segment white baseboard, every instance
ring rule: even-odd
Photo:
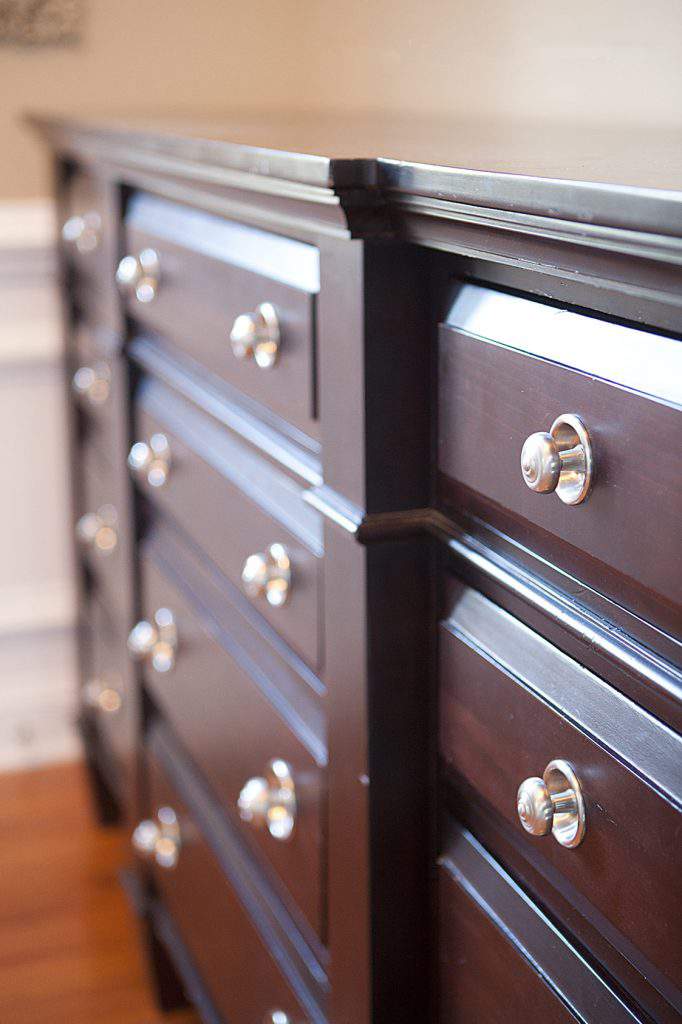
[[[0,771],[10,771],[75,759],[81,756],[80,745],[75,726],[77,691],[77,678],[74,633],[69,630],[53,630],[38,634],[26,633],[0,638]]]

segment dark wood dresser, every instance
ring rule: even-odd
[[[412,132],[376,125],[253,120],[224,126],[36,121],[55,153],[72,426],[74,524],[80,587],[81,726],[100,817],[126,821],[133,839],[126,883],[140,916],[162,1008],[191,1001],[207,1024],[468,1024],[661,1022],[682,1020],[682,660],[680,654],[682,466],[682,148],[674,141],[482,131],[433,124]]]

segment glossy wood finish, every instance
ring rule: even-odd
[[[302,501],[303,487],[297,482],[224,433],[217,424],[150,378],[138,389],[134,411],[135,438],[148,440],[154,433],[163,432],[170,442],[172,464],[166,483],[157,489],[149,486],[144,476],[138,483],[153,502],[170,515],[236,586],[241,587],[241,573],[249,555],[266,551],[273,542],[285,545],[291,559],[291,584],[288,598],[281,607],[272,607],[263,595],[251,599],[254,609],[291,644],[314,670],[322,661],[323,640],[319,615],[322,562],[321,516]]]
[[[120,695],[121,707],[114,711],[108,711],[97,708],[91,709],[91,713],[96,722],[96,727],[106,746],[113,756],[117,778],[115,788],[119,795],[129,821],[136,811],[131,797],[134,792],[139,718],[133,673],[125,642],[125,635],[116,617],[112,616],[106,606],[93,597],[90,606],[92,656],[92,675],[85,681],[113,690]]]
[[[150,946],[163,1000],[173,1006],[181,983],[209,1024],[222,1024],[229,997],[222,987],[240,951],[207,894],[213,880],[236,894],[258,936],[257,979],[276,962],[308,1022],[410,1024],[435,1019],[438,956],[436,858],[457,918],[441,915],[444,952],[465,933],[482,977],[492,979],[484,994],[454,965],[445,977],[444,1021],[508,1011],[524,981],[548,1019],[622,1020],[620,998],[638,1019],[673,1024],[677,994],[676,880],[672,852],[680,791],[671,752],[678,741],[667,725],[680,724],[678,611],[671,600],[673,580],[659,551],[641,574],[619,506],[582,541],[551,524],[530,523],[511,488],[496,497],[437,478],[438,324],[447,321],[463,282],[507,293],[528,311],[548,302],[573,313],[645,325],[654,363],[681,330],[679,170],[670,159],[671,141],[436,130],[433,125],[398,137],[327,118],[202,127],[51,124],[47,130],[60,158],[60,187],[66,191],[75,164],[91,167],[104,180],[109,236],[116,241],[99,305],[72,265],[65,279],[75,310],[115,330],[132,376],[122,392],[140,403],[120,434],[114,466],[124,474],[120,437],[129,445],[144,430],[166,426],[181,457],[171,470],[172,501],[143,484],[135,490],[135,523],[146,557],[191,607],[210,650],[222,650],[319,770],[328,762],[320,808],[326,875],[320,904],[326,947],[301,910],[311,893],[301,892],[298,905],[259,846],[229,814],[210,779],[202,740],[220,683],[203,690],[204,671],[188,673],[175,713],[166,699],[173,688],[141,672],[137,686],[153,756],[194,823],[200,849],[195,877],[175,888],[171,872],[158,888],[143,871],[140,902],[154,939]],[[251,278],[291,287],[291,266],[270,257],[288,238],[319,254],[319,296],[312,284],[295,286],[313,336],[310,425],[298,419],[303,393],[299,374],[287,392],[297,397],[286,409],[275,387],[271,392],[250,390],[261,378],[223,375],[219,352],[229,353],[221,301],[225,293],[240,297]],[[312,603],[295,622],[300,635],[269,621],[239,590],[234,540],[248,534],[258,515],[289,531],[320,569]],[[591,831],[578,851],[552,850],[553,839],[532,841],[511,818],[506,791],[565,749],[586,766]],[[562,362],[589,395],[606,387],[599,450],[658,425],[662,394],[653,402],[626,390],[648,390],[613,376],[623,363],[619,349],[605,373],[576,363],[564,338],[560,352],[528,355],[528,346],[484,331],[482,344],[496,350],[481,392],[483,408],[515,343],[526,363]],[[438,769],[437,618],[444,572],[456,573],[497,604],[472,595],[474,609],[464,640],[448,634],[442,724],[449,764]],[[128,246],[156,239],[170,268],[154,306],[111,300],[116,260]],[[267,235],[254,267],[237,250],[205,249],[210,240]],[[445,805],[476,835],[453,846],[437,812]],[[663,538],[669,538],[674,480],[650,468],[663,499]],[[641,456],[620,469],[637,494],[646,492]],[[472,447],[485,455],[500,437],[485,429]],[[534,382],[519,370],[516,391],[538,397]],[[667,418],[661,447],[668,467],[673,445]],[[589,517],[600,491],[582,508],[567,510]],[[146,598],[129,562],[137,603]],[[216,339],[211,354],[202,349],[202,334]],[[163,322],[150,319],[171,296]],[[235,1004],[236,1021],[256,1008]],[[154,808],[138,793],[140,816]],[[210,745],[229,762],[227,744]],[[529,739],[524,717],[538,724]]]
[[[95,172],[76,168],[71,176],[65,194],[66,217],[79,217],[97,224],[97,243],[93,248],[83,250],[73,243],[62,239],[61,243],[67,263],[74,268],[83,286],[79,289],[79,293],[87,303],[89,290],[93,288],[96,296],[100,294],[106,279],[111,256],[112,226],[107,215],[107,183],[105,178]]]
[[[127,511],[120,501],[121,495],[109,466],[90,439],[86,438],[80,452],[81,489],[78,516],[103,513],[117,535],[115,545],[110,549],[100,549],[79,541],[80,555],[94,583],[95,590],[121,618],[125,618],[129,577],[129,567],[121,534],[121,522]],[[73,528],[77,530],[77,520]]]
[[[480,338],[445,326],[440,333],[439,391],[440,395],[439,466],[444,476],[440,500],[447,506],[482,513],[483,500],[504,511],[505,533],[566,569],[570,569],[576,548],[597,560],[591,571],[582,574],[588,583],[614,597],[621,597],[618,577],[607,583],[600,565],[605,564],[663,598],[663,619],[673,627],[682,598],[680,566],[675,552],[680,520],[682,466],[675,441],[679,428],[679,409],[571,367],[570,337],[561,341],[560,357],[565,366],[503,346],[512,331],[500,321],[495,338]],[[586,425],[593,444],[595,469],[593,490],[580,506],[566,506],[554,495],[539,495],[527,489],[520,471],[520,452],[526,437],[537,431],[547,431],[560,413],[577,413]],[[575,332],[591,330],[589,320],[575,317]],[[642,608],[641,590],[634,610]],[[627,332],[621,344],[628,345]],[[656,339],[649,336],[651,349]]]
[[[0,882],[1,921],[0,926],[0,1018],[13,1024],[42,1024],[47,1019],[57,1024],[161,1024],[162,1017],[153,1003],[134,919],[117,879],[122,858],[127,856],[128,835],[119,830],[99,828],[93,824],[86,778],[82,764],[73,764],[19,773],[4,774],[0,779],[0,802],[3,818],[0,852],[4,868]],[[194,1014],[185,1013],[162,1018],[168,1024],[200,1024]]]
[[[91,444],[98,450],[99,458],[109,465],[116,453],[112,441],[116,435],[118,411],[126,398],[121,386],[126,377],[117,352],[117,339],[109,332],[88,323],[83,318],[78,324],[74,333],[73,348],[67,355],[67,371],[71,384],[71,396],[79,411],[78,431],[81,442]],[[89,368],[109,378],[109,395],[104,401],[93,403],[88,396],[77,393],[73,384],[74,377],[80,368]]]
[[[163,334],[168,341],[204,366],[308,434],[316,436],[315,325],[315,296],[319,288],[319,258],[312,246],[219,219],[204,212],[186,209],[151,196],[134,195],[126,213],[125,250],[135,254],[148,247],[157,251],[162,272],[157,295],[151,303],[141,304],[133,296],[127,304],[131,315],[145,326]],[[252,313],[264,301],[274,305],[281,330],[281,347],[275,365],[264,371],[251,360],[238,361],[231,349],[230,334],[235,318],[243,313]]]
[[[312,1002],[303,1006],[283,977],[271,953],[256,930],[249,914],[251,907],[240,900],[193,819],[193,814],[158,763],[149,761],[151,809],[171,806],[179,819],[182,845],[177,865],[173,870],[154,869],[155,880],[191,954],[197,964],[218,1011],[229,1021],[261,1021],[269,1011],[277,1009],[289,1014],[294,1024],[322,1024],[323,1018]]]
[[[451,612],[440,631],[441,708],[440,713],[440,748],[446,766],[476,791],[479,799],[519,837],[521,850],[551,884],[560,889],[679,1010],[682,977],[679,876],[667,852],[678,834],[682,793],[682,744],[679,737],[472,590],[456,588]],[[539,840],[522,832],[516,816],[516,789],[525,778],[542,774],[547,762],[560,757],[571,763],[582,785],[587,817],[586,837],[577,849],[564,849],[549,836]],[[642,900],[650,912],[641,915]]]
[[[164,574],[164,565],[144,557],[141,564],[142,614],[151,622],[158,607],[170,608],[178,626],[178,646],[176,664],[169,672],[159,673],[146,664],[144,672],[147,685],[174,730],[220,800],[223,811],[258,856],[266,871],[274,872],[275,882],[296,915],[300,909],[323,942],[325,938],[326,854],[324,751],[319,742],[309,742],[309,724],[297,722],[296,708],[261,673],[234,635],[240,633],[237,620],[232,636],[220,620],[226,617],[219,604],[211,603],[211,587],[201,586],[200,572],[191,573],[191,559],[170,548],[168,532],[160,544],[158,537],[153,550],[162,554],[173,575]],[[277,841],[264,826],[258,827],[241,820],[237,805],[240,791],[249,778],[263,775],[270,760],[280,757],[290,765],[296,789],[296,822],[289,840]]]
[[[639,1019],[603,980],[470,834],[460,828],[449,826],[445,850],[439,859],[439,1020],[453,1024],[457,1022],[484,1021],[488,1024],[524,1024],[528,1021],[565,1022],[579,1019],[611,1024],[632,1024]]]

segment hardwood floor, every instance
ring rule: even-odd
[[[125,859],[127,838],[121,830],[100,828],[94,823],[82,766],[70,765],[0,776],[0,1021],[4,1024],[148,1024],[199,1022],[192,1014],[162,1016],[153,1004],[144,969],[136,924],[117,881],[117,871]]]

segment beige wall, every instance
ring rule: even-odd
[[[682,125],[682,2],[678,0],[541,0],[240,0],[84,0],[89,14],[84,43],[76,49],[0,50],[0,197],[43,195],[48,188],[46,164],[39,145],[17,119],[25,109],[104,112],[205,111],[272,108],[452,113],[466,118],[499,116],[607,123]]]
[[[0,197],[43,195],[48,189],[47,162],[38,140],[19,122],[23,110],[110,113],[228,109],[232,107],[274,107],[287,104],[296,93],[301,71],[291,51],[296,45],[304,4],[293,0],[121,0],[83,0],[88,17],[83,41],[79,47],[27,49],[0,47]]]
[[[651,122],[682,125],[682,2],[678,0],[418,0],[352,0],[336,3],[311,4],[310,61],[316,84],[316,105],[440,113],[453,111],[468,117],[548,118],[601,124]]]

